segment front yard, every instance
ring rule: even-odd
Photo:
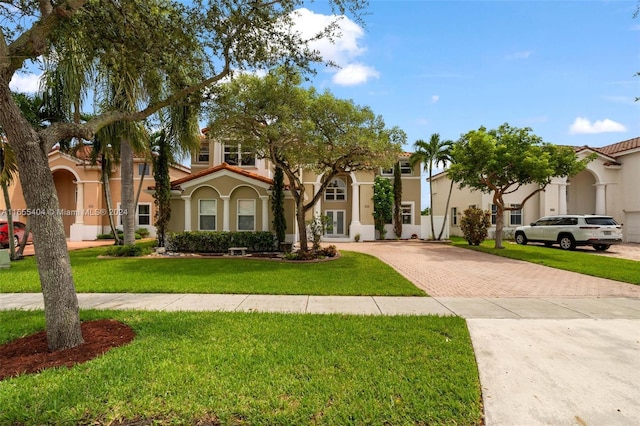
[[[0,424],[134,424],[205,424],[326,424],[455,424],[474,425],[482,423],[481,391],[471,341],[463,319],[455,317],[371,317],[336,315],[301,315],[241,313],[181,313],[85,311],[82,319],[114,318],[131,326],[138,336],[128,345],[114,349],[98,358],[70,369],[60,368],[0,381]],[[0,344],[42,329],[44,325],[42,312],[34,311],[0,311]]]
[[[389,266],[369,255],[344,251],[339,259],[316,263],[282,262],[265,259],[237,258],[96,258],[106,251],[107,246],[70,252],[77,292],[170,293],[224,293],[247,294],[303,295],[361,295],[384,296],[426,296],[423,292]],[[0,292],[41,292],[34,256],[18,262],[13,262],[10,269],[0,271]]]

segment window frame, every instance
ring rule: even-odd
[[[414,211],[415,203],[413,202],[402,202],[401,205],[401,216],[402,224],[405,225],[414,225]],[[405,219],[407,217],[409,218],[409,222],[406,222]],[[406,211],[407,207],[408,209],[408,214]]]
[[[490,204],[491,220],[491,225],[496,225],[497,223],[497,205],[495,204]]]
[[[201,145],[196,158],[196,163],[207,163],[208,165],[210,158],[210,151],[208,143],[207,145]],[[205,157],[206,155],[206,159],[204,159]]]
[[[457,213],[458,208],[456,207],[451,207],[451,210],[450,215],[452,219],[451,220],[451,226],[458,226],[458,211]]]
[[[146,163],[138,163],[138,176],[143,176],[143,170],[145,171],[144,176],[150,176],[151,174],[151,165]]]
[[[136,227],[144,226],[145,227],[149,227],[153,226],[152,219],[153,212],[152,207],[152,203],[145,202],[136,204],[135,217],[134,222]],[[149,213],[144,215],[149,217],[149,224],[141,224],[140,221],[140,212],[139,214],[141,204],[149,207]],[[123,209],[121,203],[118,201],[116,211],[117,209],[117,226],[123,226],[122,218],[123,216],[121,213]]]
[[[218,204],[216,199],[198,199],[198,231],[210,231],[212,232],[217,231],[217,212]],[[214,214],[203,214],[202,207],[202,201],[209,202],[214,202],[214,209],[213,207]],[[204,229],[202,225],[202,220],[203,216],[206,217],[213,217],[213,229]]]
[[[519,207],[518,209],[514,210],[510,210],[509,223],[513,226],[522,226],[523,224],[523,217],[522,206],[519,204],[510,204],[510,207],[514,208],[515,207]],[[515,221],[514,219],[515,217],[519,217],[519,221]]]
[[[236,228],[238,232],[254,232],[256,229],[256,199],[238,199],[236,204],[237,208],[236,213]],[[241,202],[251,202],[253,214],[252,215],[246,214],[241,214],[240,210],[240,206]],[[241,217],[252,217],[252,229],[241,229],[240,227],[241,221]]]
[[[243,150],[241,143],[232,144],[224,143],[222,151],[223,153],[223,160],[225,163],[239,167],[256,167],[256,157],[255,153],[247,149]],[[235,156],[235,159],[230,161],[230,156]]]
[[[331,202],[347,202],[347,184],[343,179],[339,177],[335,177],[333,182],[338,182],[342,183],[342,186],[338,185],[336,186],[330,186],[330,185],[325,188],[324,195],[324,201]],[[343,190],[342,194],[343,198],[341,199],[338,198],[339,193],[338,190]],[[328,197],[331,193],[332,198]]]

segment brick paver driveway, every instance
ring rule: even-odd
[[[432,297],[542,297],[546,296],[583,297],[640,297],[640,286],[622,283],[575,273],[455,247],[442,243],[428,243],[420,241],[341,243],[335,245],[340,249],[361,252],[373,255],[390,265]]]

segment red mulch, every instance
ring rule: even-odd
[[[114,320],[104,319],[94,321],[84,322],[80,325],[85,343],[75,348],[50,352],[47,345],[46,330],[5,344],[0,346],[0,380],[20,375],[39,372],[47,368],[64,366],[68,367],[88,361],[99,356],[112,348],[122,346],[132,341],[135,336],[134,331],[128,326]]]

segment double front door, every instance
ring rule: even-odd
[[[329,219],[329,225],[326,230],[325,235],[330,236],[337,237],[345,235],[345,218],[346,214],[344,210],[326,210],[325,214]]]

